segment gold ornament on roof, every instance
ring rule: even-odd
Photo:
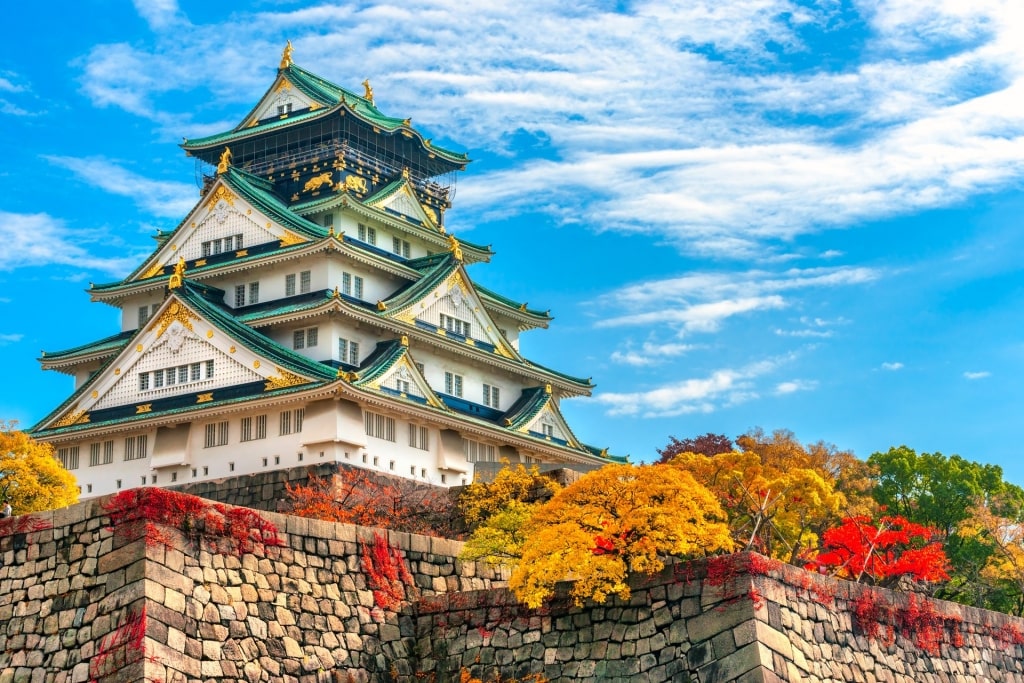
[[[407,335],[402,335],[400,341],[401,345],[404,347],[408,347],[409,345],[409,339]]]
[[[142,279],[150,278],[162,273],[164,267],[163,264],[158,263],[155,264],[142,275]]]
[[[368,100],[372,104],[374,104],[374,95],[373,90],[370,84],[369,79],[365,79],[362,83],[365,90],[364,95],[364,99]]]
[[[65,427],[77,424],[89,423],[89,418],[86,410],[79,410],[77,411],[72,411],[68,413],[53,425],[56,428]]]
[[[157,338],[159,339],[171,324],[176,321],[190,331],[194,331],[192,324],[192,320],[199,320],[198,316],[193,313],[179,302],[173,301],[164,311],[149,327],[147,331],[157,328]]]
[[[285,229],[283,234],[280,238],[280,246],[283,247],[306,242],[307,240],[300,236]]]
[[[232,155],[229,147],[225,147],[224,151],[221,155],[217,168],[217,175],[222,174],[226,172],[231,165]]]
[[[169,280],[168,285],[168,289],[175,289],[180,288],[183,284],[183,279],[185,271],[185,258],[180,257]]]
[[[283,369],[284,368],[277,367],[278,376],[268,378],[264,391],[269,391],[293,386],[308,383],[307,379]]]
[[[324,184],[329,188],[333,187],[332,176],[332,172],[326,172],[312,178],[304,184],[303,192],[315,191],[319,190]]]
[[[455,237],[454,235],[448,235],[448,242],[449,250],[453,255],[458,262],[463,262],[463,255],[459,241]]]
[[[285,69],[292,65],[292,58],[293,48],[290,40],[288,40],[284,49],[279,67],[281,69]]]
[[[359,176],[350,174],[345,178],[343,186],[340,182],[336,185],[338,190],[351,190],[361,193],[365,193],[367,190],[367,185],[365,179]]]

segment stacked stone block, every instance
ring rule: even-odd
[[[575,606],[564,585],[545,609],[529,610],[518,605],[495,570],[456,560],[458,542],[263,513],[280,531],[283,545],[248,554],[216,553],[176,532],[169,532],[168,544],[148,542],[113,530],[99,500],[58,511],[6,520],[0,526],[0,683],[84,683],[88,681],[350,683],[377,681],[457,681],[464,670],[489,681],[537,674],[549,681],[676,681],[698,683],[806,682],[937,683],[977,681],[1024,683],[1024,620],[821,577],[753,555],[673,565],[658,575],[633,579],[631,599]],[[411,575],[397,607],[381,608],[362,561],[364,545],[382,533],[399,552]],[[923,623],[904,616],[941,614],[940,627],[926,642],[905,625]],[[867,630],[860,622],[865,605],[874,606],[890,626]]]

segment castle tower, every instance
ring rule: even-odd
[[[182,143],[206,173],[199,202],[172,232],[156,234],[157,249],[122,281],[90,287],[90,297],[122,311],[121,331],[102,340],[41,356],[42,367],[75,376],[75,392],[31,430],[35,438],[53,444],[62,463],[77,476],[85,498],[142,485],[172,485],[335,461],[442,485],[457,485],[471,480],[477,461],[599,465],[616,459],[579,441],[561,415],[561,399],[591,394],[592,383],[530,362],[519,352],[519,334],[549,325],[550,316],[473,283],[466,266],[490,261],[491,248],[456,239],[444,226],[456,175],[468,162],[466,155],[435,146],[405,119],[389,118],[377,109],[369,81],[360,96],[292,64],[290,43],[271,87],[239,125],[225,133]]]

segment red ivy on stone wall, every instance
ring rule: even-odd
[[[129,610],[122,625],[101,640],[97,652],[89,662],[89,678],[94,683],[105,680],[119,680],[118,675],[126,666],[141,661],[144,656],[144,641],[146,630],[146,615],[144,604],[141,608]]]
[[[406,597],[405,586],[413,587],[413,578],[409,572],[399,549],[391,546],[382,534],[376,532],[371,543],[360,541],[362,566],[373,594],[376,607],[387,610],[395,610]]]
[[[145,538],[147,546],[162,545],[173,548],[173,541],[161,527],[177,528],[194,543],[205,543],[213,552],[241,554],[250,553],[260,547],[283,545],[276,527],[252,509],[222,505],[197,497],[160,488],[141,488],[120,492],[103,505],[115,531],[123,533],[132,539]]]

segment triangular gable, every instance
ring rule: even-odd
[[[233,252],[237,257],[245,256],[248,247],[278,240],[282,247],[307,241],[307,238],[287,229],[230,188],[223,178],[219,178],[170,237],[129,280],[141,280],[164,274],[167,267],[172,266],[182,257],[195,268],[205,265],[207,257]]]
[[[315,110],[333,104],[326,102],[320,102],[298,88],[288,79],[286,74],[280,72],[275,81],[253,109],[235,130],[256,126],[261,120],[285,118],[292,113],[307,110]]]
[[[169,398],[194,397],[193,405],[216,401],[221,390],[242,385],[261,385],[254,391],[268,391],[322,381],[322,377],[297,373],[294,368],[285,369],[249,344],[244,344],[177,296],[171,295],[148,324],[138,331],[123,351],[111,360],[56,412],[37,426],[35,431],[89,423],[94,412],[133,406],[135,415],[158,411],[153,406]]]
[[[416,365],[409,352],[408,339],[404,336],[400,342],[390,342],[396,346],[374,362],[368,357],[368,363],[351,377],[355,386],[381,391],[402,398],[424,403],[433,407],[448,410],[445,405],[432,389]]]
[[[416,195],[407,176],[403,175],[402,179],[385,188],[364,202],[366,206],[383,210],[389,210],[407,217],[433,228],[437,229],[439,225],[439,219],[435,210],[422,204]]]
[[[580,444],[572,432],[556,403],[551,396],[550,387],[546,387],[544,394],[538,396],[539,400],[535,405],[536,409],[531,416],[529,414],[521,416],[523,418],[510,425],[515,431],[551,441],[561,442],[572,448],[581,448]]]
[[[506,341],[499,328],[490,316],[462,266],[458,265],[442,280],[434,286],[419,292],[417,296],[391,311],[385,301],[377,306],[388,316],[414,325],[419,321],[426,323],[440,335],[463,341],[468,345],[477,346],[508,358],[523,360],[516,350]],[[459,331],[463,327],[459,322],[470,324],[469,335]]]

